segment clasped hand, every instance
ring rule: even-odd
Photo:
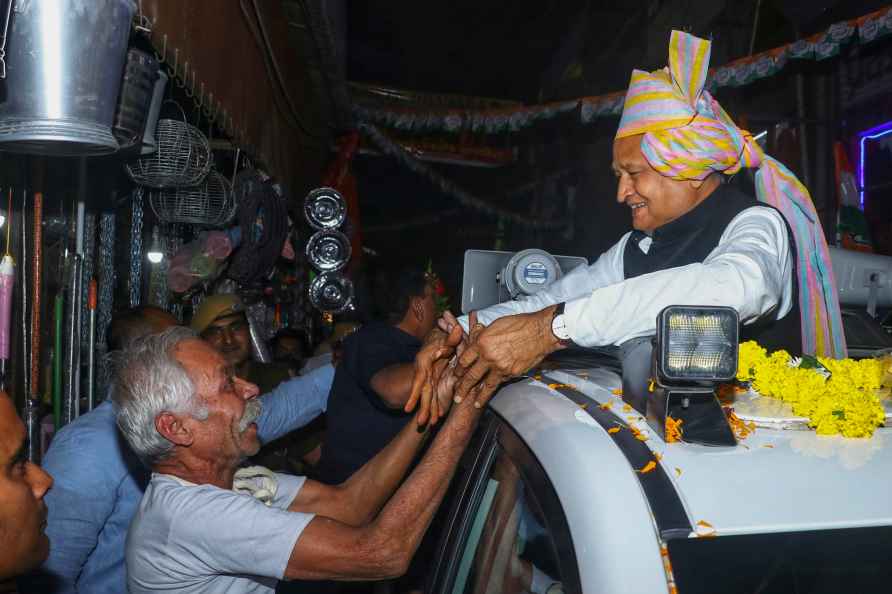
[[[448,311],[427,337],[415,360],[415,374],[411,394],[404,410],[410,412],[421,403],[416,418],[419,425],[436,423],[448,410],[450,398],[459,403],[469,395],[475,398],[475,407],[483,407],[497,390],[504,379],[522,374],[541,361],[547,354],[561,347],[552,333],[550,324],[553,314],[553,306],[538,312],[506,316],[485,327],[477,322],[476,312],[471,313],[469,319],[470,334],[466,334],[454,316]]]

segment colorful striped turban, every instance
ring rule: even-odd
[[[824,233],[808,191],[788,168],[764,153],[748,131],[738,128],[717,102],[703,87],[706,80],[711,42],[674,30],[671,35],[668,68],[650,73],[638,70],[633,70],[616,139],[643,134],[641,149],[647,161],[662,175],[678,180],[702,180],[714,172],[731,175],[743,168],[757,168],[755,182],[758,200],[779,209],[790,226],[796,242],[803,353],[840,358],[846,356],[846,347],[834,277]]]

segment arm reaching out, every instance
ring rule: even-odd
[[[334,518],[317,515],[299,537],[292,551],[285,573],[288,579],[370,580],[394,577],[403,574],[444,496],[459,459],[477,424],[481,411],[467,401],[453,410],[422,461],[409,477],[389,500],[374,520],[362,526],[354,526]],[[359,491],[368,487],[367,480],[377,482],[380,492],[373,487],[375,504],[379,503],[387,482],[401,473],[395,472],[387,479],[371,476],[380,470],[373,467],[385,450],[345,484],[343,489]],[[292,503],[293,511],[315,512],[344,517],[339,511],[317,506],[325,499],[318,490],[312,498],[304,494],[305,486]],[[395,441],[417,439],[404,430]],[[409,423],[408,430],[416,429]],[[405,460],[399,456],[401,465]]]
[[[427,424],[430,420],[435,423],[437,419],[431,416],[431,404],[439,378],[446,366],[448,359],[453,353],[463,338],[463,331],[459,325],[455,325],[448,334],[438,328],[434,328],[425,339],[424,343],[415,360],[412,389],[404,410],[411,413],[420,403],[420,408],[416,418],[419,425]]]

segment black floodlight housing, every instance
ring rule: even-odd
[[[669,386],[708,382],[728,382],[734,379],[737,371],[739,321],[737,311],[729,307],[682,306],[669,306],[660,312],[657,319],[656,380],[662,385]]]
[[[667,417],[681,422],[682,438],[685,442],[721,446],[734,446],[737,442],[715,393],[715,385],[733,380],[737,372],[739,319],[736,310],[730,307],[688,306],[669,306],[658,314],[652,364],[653,388],[647,395],[645,413],[649,424],[665,439]]]

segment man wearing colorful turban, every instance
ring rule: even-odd
[[[704,88],[709,60],[711,42],[674,30],[671,35],[668,68],[653,72],[633,71],[614,145],[613,169],[618,179],[617,201],[630,207],[633,229],[591,266],[577,268],[544,291],[524,300],[499,304],[477,312],[478,329],[458,361],[455,374],[463,376],[455,395],[463,398],[475,385],[493,385],[507,376],[521,374],[551,352],[571,343],[587,346],[620,345],[636,338],[654,335],[656,315],[667,305],[726,305],[739,312],[742,338],[754,338],[767,347],[840,358],[847,355],[837,295],[826,242],[808,191],[787,168],[763,152],[750,133],[738,127]],[[444,363],[436,361],[443,332],[431,336],[418,356],[412,407],[419,396],[426,407],[435,380]],[[726,182],[743,168],[754,168],[757,201]],[[448,330],[453,318],[442,320],[443,330]],[[458,320],[467,332],[469,320]]]

